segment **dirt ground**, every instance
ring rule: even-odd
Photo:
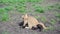
[[[58,22],[57,18],[54,16],[54,11],[57,12],[55,11],[57,10],[46,11],[45,13],[41,14],[33,14],[33,12],[28,12],[29,15],[38,16],[40,17],[45,16],[48,22],[51,20],[49,19],[55,19],[57,23],[54,25],[55,30],[54,28],[54,30],[49,30],[45,32],[41,31],[42,32],[39,32],[35,30],[23,29],[19,27],[18,23],[20,23],[22,21],[21,16],[24,14],[21,14],[18,12],[14,10],[9,12],[9,17],[10,17],[8,21],[4,22],[0,22],[0,34],[4,33],[3,34],[5,33],[3,32],[8,32],[8,34],[60,34],[60,27],[59,29],[60,25],[60,23],[59,25],[60,21]],[[40,5],[45,6],[50,5],[55,3],[60,2],[60,0],[46,0]],[[32,4],[27,3],[27,11],[31,9],[33,11],[35,11],[30,8],[32,8],[31,5]],[[50,26],[50,24],[49,23],[45,23],[46,26]],[[57,11],[59,14],[60,12],[60,10]],[[40,19],[37,20],[40,22]],[[29,9],[28,10],[28,8],[29,8]]]

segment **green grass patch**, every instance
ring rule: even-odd
[[[23,2],[26,2],[28,0],[0,0],[0,3],[10,3],[8,2],[12,3],[21,2],[19,3]]]
[[[57,8],[60,9],[60,6]]]
[[[6,12],[9,12],[4,8],[0,8],[0,14],[2,14]]]
[[[10,6],[3,8],[8,11],[9,11],[13,10],[13,6]]]
[[[52,18],[50,23],[53,25],[56,23],[56,20],[53,19]]]
[[[11,6],[6,6],[8,7],[0,8],[0,21],[5,21],[9,20],[9,17],[8,12],[12,10],[14,8]]]
[[[36,16],[34,17],[37,19],[40,17]]]
[[[60,20],[60,14],[59,14],[57,15],[56,15]]]
[[[56,8],[60,9],[60,5]]]
[[[3,31],[2,34],[11,34],[7,31]]]
[[[0,5],[1,3],[8,6],[13,6],[14,5],[23,3],[24,4],[28,1],[26,0],[0,0]]]
[[[24,6],[18,6],[20,5],[16,6],[16,10],[20,12],[21,13],[26,13],[26,7]]]
[[[46,22],[46,17],[42,17],[40,18],[42,22]]]
[[[56,3],[55,6],[57,9],[60,9],[60,4],[58,3]]]
[[[50,10],[54,8],[55,7],[52,5],[47,7],[49,11]]]
[[[44,8],[40,6],[35,6],[34,9],[35,7],[35,12],[42,13],[44,13]]]
[[[48,11],[49,10],[56,9],[60,9],[60,4],[58,3],[55,4],[47,6]]]
[[[28,2],[35,3],[44,1],[42,0],[28,0]]]
[[[2,10],[0,7],[0,21],[7,21],[9,19],[8,16],[8,11],[6,9],[2,8]]]
[[[49,30],[53,31],[55,28],[53,26],[49,26],[48,29]]]
[[[44,13],[44,10],[40,9],[42,8],[37,8],[35,11],[39,13]]]
[[[54,14],[56,18],[57,17],[59,20],[60,18],[60,13],[56,11]]]
[[[9,18],[7,13],[5,13],[1,15],[0,21],[7,21]]]
[[[60,13],[57,13],[55,16],[60,19]]]
[[[48,26],[50,27],[47,27],[47,29],[43,29],[43,32],[52,31],[56,29],[52,26]]]

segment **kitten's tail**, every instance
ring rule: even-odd
[[[39,23],[44,29],[48,29],[43,23]]]

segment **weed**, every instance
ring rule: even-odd
[[[50,30],[53,31],[55,28],[53,26],[49,26],[49,27],[46,28],[48,29],[43,29],[43,32],[46,32]]]
[[[2,34],[9,34],[9,32],[5,31],[3,31]]]
[[[44,0],[28,0],[28,2],[36,3],[37,2],[42,2]]]
[[[34,17],[38,19],[40,17],[36,16]]]
[[[50,23],[53,25],[57,22],[53,19],[52,18]]]
[[[57,9],[60,9],[60,5],[59,6],[58,4]]]
[[[8,11],[4,9],[0,9],[0,21],[7,21],[8,19]]]
[[[16,10],[20,12],[21,13],[25,13],[26,11],[25,7],[21,6],[23,7],[19,7],[17,6]]]
[[[58,3],[56,3],[55,6],[57,9],[60,9],[60,4]]]
[[[43,12],[45,11],[40,8],[39,8],[35,10],[36,12],[41,13],[45,13]]]
[[[55,16],[60,19],[60,14],[58,12]]]
[[[50,10],[54,8],[55,7],[52,5],[47,7],[49,11]]]
[[[44,13],[44,8],[40,6],[36,6],[35,8],[35,12],[42,13]]]
[[[41,21],[44,22],[46,22],[46,17],[41,17]]]
[[[60,4],[58,3],[56,3],[56,4],[48,6],[48,8],[47,6],[48,10],[55,9],[60,9]]]
[[[53,26],[49,26],[48,29],[50,30],[54,30],[55,28]]]
[[[6,21],[10,18],[8,18],[8,15],[9,14],[6,13],[2,14],[1,21]]]

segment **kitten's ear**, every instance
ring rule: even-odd
[[[25,14],[26,18],[28,18],[28,16],[29,15]]]
[[[28,15],[26,14],[21,16],[23,17],[21,18],[28,18]]]

